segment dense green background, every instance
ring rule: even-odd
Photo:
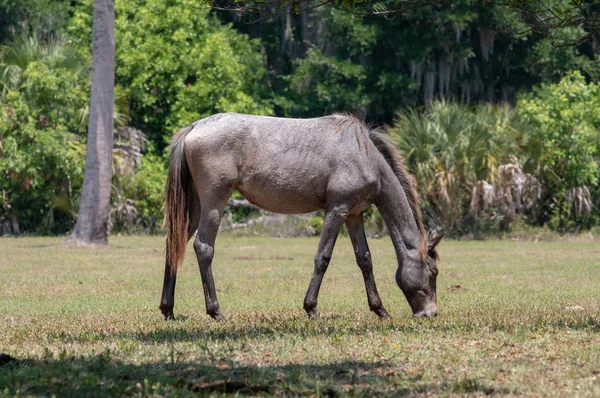
[[[600,99],[597,35],[579,45],[556,48],[542,36],[526,31],[520,15],[507,9],[465,1],[423,7],[389,18],[355,13],[328,7],[294,13],[285,8],[279,14],[248,24],[249,18],[230,12],[212,11],[198,3],[181,0],[116,0],[116,83],[115,126],[133,126],[148,135],[147,153],[133,174],[115,175],[112,201],[117,215],[135,210],[135,218],[125,230],[155,232],[159,226],[165,170],[165,150],[170,136],[181,127],[210,114],[229,111],[295,117],[310,117],[348,111],[373,124],[388,126],[417,178],[427,223],[455,235],[501,233],[518,224],[571,232],[594,227],[598,218],[600,117],[597,112]],[[92,0],[62,1],[38,0],[0,0],[0,189],[2,198],[0,219],[14,215],[25,233],[64,233],[73,226],[84,167],[88,99],[90,86]],[[544,187],[539,200],[515,215],[498,204],[474,213],[471,204],[472,189],[481,180],[500,183],[499,166],[515,163]],[[584,32],[576,27],[560,31],[564,37],[580,37]]]

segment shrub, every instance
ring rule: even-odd
[[[471,231],[473,221],[468,218],[468,213],[472,190],[479,180],[493,181],[497,169],[509,160],[509,154],[518,153],[519,145],[522,138],[521,130],[521,122],[514,111],[508,105],[496,106],[489,105],[472,108],[449,102],[437,101],[432,103],[421,112],[414,109],[398,113],[393,127],[387,129],[397,143],[417,181],[425,221],[432,229],[439,228],[450,234],[461,234]]]
[[[594,83],[587,83],[579,71],[567,75],[557,84],[543,84],[531,93],[521,97],[518,103],[519,114],[533,126],[527,152],[528,158],[525,166],[538,176],[545,189],[542,204],[539,210],[539,223],[551,222],[555,228],[565,231],[571,229],[569,225],[573,226],[590,225],[593,221],[590,195],[588,195],[589,211],[583,213],[575,208],[579,205],[574,201],[582,196],[576,193],[588,191],[588,187],[597,192],[600,169],[598,163],[600,153],[598,145],[600,141],[600,114],[589,110],[600,107],[600,86]]]
[[[41,233],[64,233],[71,227],[76,213],[77,196],[82,182],[85,149],[82,138],[85,128],[81,118],[81,110],[87,107],[89,88],[89,60],[78,55],[75,48],[62,39],[54,38],[42,41],[34,35],[18,38],[0,51],[0,129],[0,189],[10,206],[9,216],[16,217],[22,230]]]
[[[116,178],[115,184],[117,188],[117,197],[113,199],[113,212],[115,216],[113,231],[117,232],[156,233],[162,230],[162,222],[164,195],[164,188],[166,181],[167,172],[164,159],[151,152],[144,155],[138,168],[135,173]]]

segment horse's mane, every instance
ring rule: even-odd
[[[359,146],[364,145],[368,155],[369,146],[367,141],[369,137],[369,128],[365,124],[358,120],[355,116],[350,114],[337,113],[329,117],[333,119],[333,124],[337,131],[347,132],[351,132],[355,134]]]
[[[382,155],[398,179],[402,187],[410,207],[419,230],[420,238],[420,253],[422,260],[427,256],[427,245],[420,207],[418,202],[419,198],[415,179],[407,170],[402,156],[388,136],[378,129],[369,129],[367,126],[352,115],[342,114],[334,114],[334,124],[338,129],[346,131],[351,129],[357,132],[366,132],[370,140]]]

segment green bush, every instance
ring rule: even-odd
[[[64,233],[71,228],[76,210],[77,199],[81,185],[85,152],[82,136],[85,131],[81,110],[86,108],[89,94],[89,60],[77,54],[76,49],[61,39],[51,38],[42,42],[36,35],[19,38],[9,45],[2,48],[0,54],[0,162],[0,187],[11,206],[10,213],[17,218],[22,230],[40,233]]]
[[[133,232],[156,233],[162,230],[163,204],[164,202],[164,189],[167,175],[167,171],[164,160],[160,157],[151,152],[144,155],[138,168],[134,174],[124,176],[119,179],[118,184],[121,188],[119,196],[133,201],[137,214],[134,229],[129,226],[124,226],[125,232]],[[116,231],[122,231],[117,226]]]
[[[519,147],[522,140],[522,124],[517,115],[508,105],[496,106],[487,105],[470,108],[456,103],[435,101],[421,112],[414,109],[398,113],[394,125],[388,131],[397,143],[417,181],[424,217],[430,228],[440,227],[447,233],[458,235],[472,231],[472,221],[468,219],[472,190],[478,180],[493,180],[495,172],[500,165],[508,161],[511,154],[519,155]]]
[[[590,187],[592,191],[591,196],[581,199],[591,203],[593,197],[597,195],[600,170],[598,163],[600,156],[600,114],[594,110],[600,108],[600,86],[594,83],[587,83],[584,77],[578,71],[565,76],[558,84],[543,84],[531,93],[522,96],[518,103],[519,114],[532,126],[526,154],[528,158],[525,166],[538,177],[545,189],[541,208],[539,210],[539,224],[550,223],[554,228],[565,231],[571,230],[578,225],[591,226],[598,211],[582,213],[573,208],[574,204],[569,199],[568,192],[579,187]]]
[[[244,222],[250,218],[259,214],[258,210],[247,207],[233,207],[227,206],[225,212],[231,215],[231,222],[236,223]],[[232,194],[232,199],[244,199],[243,195],[237,190],[234,190]]]
[[[323,227],[323,214],[317,214],[309,220],[309,224],[312,229],[313,230],[315,235],[320,235],[321,232]]]
[[[423,212],[428,223],[456,235],[467,233],[487,235],[510,231],[515,209],[521,212],[526,209],[530,223],[563,232],[577,232],[584,228],[591,228],[598,220],[598,208],[600,169],[600,114],[589,110],[600,107],[600,85],[587,82],[579,72],[572,72],[556,84],[542,85],[529,94],[522,95],[515,110],[507,106],[486,106],[468,107],[454,103],[435,101],[422,111],[412,110],[398,113],[394,127],[389,128],[417,181]],[[488,199],[487,213],[472,214],[476,182],[483,180],[503,191],[494,194],[517,200],[514,187],[507,176],[517,171],[530,182],[519,182],[528,189],[537,190],[539,196],[525,205],[512,206],[512,216]]]

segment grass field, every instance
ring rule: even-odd
[[[163,238],[112,237],[110,249],[63,249],[58,238],[0,239],[0,351],[16,359],[0,365],[0,395],[107,395],[168,396],[226,394],[321,396],[344,395],[486,395],[600,396],[600,242],[553,243],[485,242],[444,242],[439,249],[442,257],[438,287],[440,316],[432,320],[412,319],[407,302],[393,280],[396,264],[390,239],[370,240],[379,290],[392,319],[381,321],[368,310],[363,284],[348,238],[339,240],[320,294],[320,320],[310,322],[301,308],[312,270],[317,240],[219,236],[213,266],[220,301],[227,322],[217,324],[205,315],[200,278],[191,246],[178,279],[174,322],[164,322],[158,309],[163,269]]]

